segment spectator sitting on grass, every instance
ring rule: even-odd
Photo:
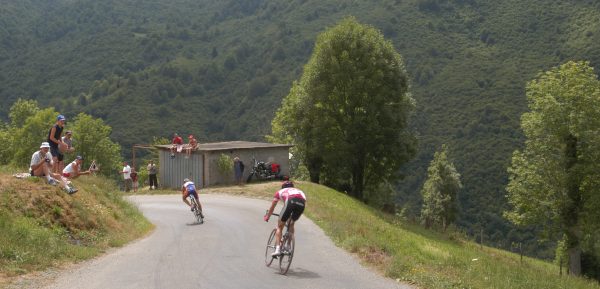
[[[32,156],[30,164],[30,172],[31,176],[44,177],[47,179],[48,183],[52,185],[56,185],[60,182],[63,186],[67,186],[62,180],[59,174],[55,174],[51,171],[53,164],[53,158],[50,152],[50,146],[48,142],[41,142],[40,150],[35,152]]]
[[[90,170],[85,171],[81,171],[81,167],[83,163],[84,158],[81,156],[77,156],[74,161],[65,167],[62,173],[63,177],[70,179],[72,179],[76,178],[81,175],[91,174]]]
[[[84,158],[81,156],[77,156],[75,160],[68,165],[63,169],[62,175],[65,179],[65,187],[69,194],[72,194],[78,191],[75,189],[68,185],[70,179],[74,179],[81,175],[91,174],[90,170],[85,171],[81,171],[81,167],[83,163]]]

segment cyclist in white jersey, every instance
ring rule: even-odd
[[[264,217],[264,221],[267,222],[279,200],[284,201],[284,206],[281,210],[277,226],[277,230],[275,236],[277,245],[275,251],[271,256],[277,256],[281,255],[280,249],[282,233],[285,224],[290,217],[292,220],[289,226],[288,230],[292,235],[294,232],[294,224],[300,217],[303,213],[305,207],[306,199],[304,192],[294,187],[293,182],[287,181],[282,184],[282,188],[276,192],[270,208]]]
[[[202,218],[204,218],[204,217],[202,213],[202,206],[199,200],[198,194],[194,183],[188,179],[186,179],[188,178],[184,179],[184,183],[182,186],[182,196],[183,202],[187,204],[191,209],[193,211],[194,209],[191,204],[187,199],[188,196],[191,195],[195,198],[197,203],[198,203],[200,211]]]

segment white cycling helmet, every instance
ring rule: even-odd
[[[189,182],[190,182],[190,179],[189,178],[185,178],[183,181],[184,183]]]

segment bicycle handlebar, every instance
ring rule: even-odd
[[[277,213],[274,213],[274,212],[270,215],[279,216],[281,216]],[[268,212],[268,210],[265,210],[265,216]]]

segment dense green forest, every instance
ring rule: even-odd
[[[445,142],[451,149],[449,155],[461,176],[463,187],[459,193],[458,226],[471,235],[483,233],[485,243],[509,249],[514,242],[526,242],[525,253],[551,258],[553,252],[535,241],[532,229],[517,229],[501,216],[507,208],[505,185],[511,153],[524,142],[519,126],[520,115],[526,110],[525,84],[540,72],[570,60],[586,60],[600,70],[600,2],[592,0],[521,0],[499,1],[469,0],[383,0],[365,1],[343,0],[103,0],[4,0],[0,6],[0,118],[6,121],[9,107],[17,98],[36,99],[42,106],[49,105],[71,118],[82,112],[101,118],[113,128],[112,137],[128,152],[132,144],[152,142],[153,136],[168,137],[174,132],[195,134],[200,141],[243,140],[262,141],[270,131],[273,116],[294,80],[298,79],[312,51],[317,35],[349,14],[381,30],[402,56],[411,79],[411,93],[417,104],[411,127],[418,134],[419,150],[416,158],[403,169],[404,180],[398,184],[398,203],[408,217],[419,215],[422,188],[433,153]]]

